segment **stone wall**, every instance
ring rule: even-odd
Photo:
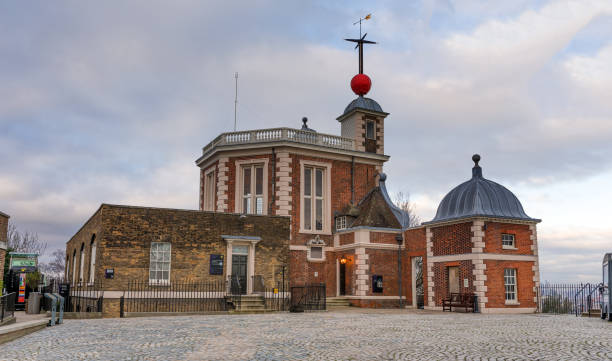
[[[223,275],[209,275],[210,254],[222,254],[226,259],[227,245],[220,235],[245,236],[257,236],[262,238],[255,246],[255,275],[263,275],[268,286],[272,286],[275,279],[274,272],[281,266],[288,263],[289,218],[283,217],[259,216],[247,216],[242,219],[239,215],[222,213],[182,210],[108,205],[104,204],[67,244],[67,254],[72,262],[72,256],[75,250],[77,255],[77,270],[79,266],[79,253],[81,245],[85,245],[86,263],[84,279],[88,280],[89,264],[91,251],[90,242],[94,233],[97,244],[95,275],[95,280],[102,280],[104,290],[124,290],[130,280],[148,280],[151,242],[170,242],[172,246],[171,251],[171,280],[192,281],[205,281],[223,280],[227,276],[225,266]],[[104,279],[105,269],[114,269],[114,279]]]

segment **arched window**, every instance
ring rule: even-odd
[[[77,260],[76,253],[76,248],[73,252],[73,257],[72,274],[72,280],[71,280],[74,285],[76,282],[76,268],[77,270],[76,264]]]
[[[89,283],[94,283],[95,269],[96,247],[95,239],[96,237],[94,233],[92,236],[90,247],[90,260],[89,279]]]
[[[79,283],[81,283],[83,282],[84,264],[84,258],[85,254],[84,249],[84,243],[82,243],[80,251],[80,260],[79,279]]]
[[[66,256],[65,269],[65,280],[68,281],[69,281],[70,273],[70,256],[68,255]]]

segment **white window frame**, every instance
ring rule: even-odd
[[[518,297],[517,268],[504,268],[504,282],[505,304],[518,304]]]
[[[331,235],[331,224],[333,219],[331,215],[331,163],[316,162],[304,160],[300,160],[300,233],[317,234]],[[315,224],[316,212],[315,206],[311,208],[311,215],[312,219],[311,224],[312,229],[308,230],[304,228],[304,198],[304,173],[306,167],[319,168],[324,169],[323,176],[323,187],[322,191],[323,205],[323,214],[322,218],[323,224],[322,230],[316,230]],[[315,204],[312,197],[310,201]],[[313,196],[314,194],[314,181],[313,184]],[[313,173],[312,177],[315,178]]]
[[[95,260],[97,248],[96,243],[96,238],[95,233],[92,237],[92,240],[90,244],[90,259],[89,280],[88,284],[93,284],[95,279]]]
[[[216,165],[206,170],[204,174],[204,192],[203,211],[215,211],[216,182]],[[212,178],[212,180],[209,179]]]
[[[336,231],[341,231],[347,229],[347,217],[345,216],[338,216],[337,218],[336,216],[335,228],[336,226]]]
[[[502,233],[502,248],[505,249],[517,249],[516,246],[516,236],[513,234],[506,233]],[[506,244],[504,243],[509,241],[513,242],[510,244]],[[504,239],[507,238],[509,239]]]
[[[169,242],[151,242],[150,246],[149,271],[148,269],[149,275],[149,284],[156,285],[170,285],[171,273],[172,251],[172,244]],[[155,261],[155,269],[152,269],[153,263],[152,259],[153,253],[154,243],[155,245],[162,244],[166,244],[170,246],[168,251],[169,255],[169,261]],[[168,262],[168,279],[151,278],[151,271],[164,271],[159,269],[158,268],[158,263],[165,263]],[[161,251],[163,256],[163,251]]]
[[[268,215],[268,169],[269,158],[254,158],[254,159],[235,161],[236,171],[235,175],[236,179],[235,196],[235,213],[257,214],[246,212],[243,208],[243,190],[244,182],[243,171],[244,167],[252,166],[263,165],[263,210],[262,215]],[[251,171],[251,184],[253,190],[256,187],[255,180],[255,172]],[[252,192],[252,206],[255,210],[256,205],[254,200],[255,198],[254,192]]]
[[[309,245],[307,251],[307,260],[310,262],[325,262],[326,260],[325,250],[325,246],[323,245]],[[313,258],[312,255],[312,248],[321,248],[321,257],[319,258]]]

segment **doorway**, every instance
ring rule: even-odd
[[[448,267],[448,290],[449,294],[452,293],[459,293],[460,291],[459,276],[459,267],[455,266],[450,266],[452,267]]]
[[[339,295],[342,296],[346,295],[346,264],[344,263],[340,263],[339,268]]]
[[[247,255],[238,255],[234,254],[232,257],[232,286],[240,288],[235,290],[238,293],[243,294],[247,294]]]

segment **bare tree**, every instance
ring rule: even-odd
[[[44,274],[57,278],[63,278],[64,274],[65,266],[65,255],[64,250],[60,249],[55,249],[51,254],[51,258],[49,262],[40,264],[39,267]]]
[[[408,193],[404,193],[400,191],[400,192],[396,193],[394,197],[394,201],[395,205],[404,211],[408,214],[408,222],[407,227],[414,227],[420,225],[421,223],[420,217],[417,217],[414,204],[410,202],[410,198]]]
[[[7,247],[9,251],[25,253],[34,253],[41,256],[45,253],[47,246],[47,242],[40,240],[37,233],[30,233],[28,230],[21,234],[13,223],[8,223],[7,240]]]

